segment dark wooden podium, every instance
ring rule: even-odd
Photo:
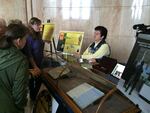
[[[139,113],[141,110],[132,102],[126,97],[117,89],[115,84],[112,83],[100,76],[87,69],[82,68],[79,64],[73,63],[70,64],[68,64],[67,67],[68,68],[71,70],[64,78],[60,78],[56,80],[54,80],[47,72],[52,69],[50,68],[44,69],[43,71],[44,73],[42,77],[43,82],[49,91],[59,104],[60,105],[65,109],[67,113]],[[80,109],[78,106],[66,93],[67,92],[79,85],[85,82],[95,87],[103,92],[104,92],[105,95],[101,98],[96,101],[95,102],[84,109]]]

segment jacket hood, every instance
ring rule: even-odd
[[[12,65],[17,62],[23,60],[24,56],[23,58],[22,55],[20,54],[22,54],[20,50],[19,50],[15,47],[11,47],[7,49],[0,49],[0,70],[2,70],[6,68],[11,65]]]

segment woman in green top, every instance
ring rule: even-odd
[[[27,61],[25,57],[19,49],[23,48],[26,42],[26,37],[28,30],[24,25],[20,24],[10,24],[7,28],[7,29],[5,33],[1,38],[0,36],[0,113],[24,113],[24,108],[26,105],[27,99],[27,95],[28,77],[28,65]]]

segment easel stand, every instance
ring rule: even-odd
[[[54,38],[53,37],[51,41],[44,41],[44,42],[49,44],[49,51],[47,51],[51,53],[47,55],[47,56],[51,55],[50,56],[52,59],[54,53],[56,55],[56,59],[58,59],[56,47]],[[54,48],[54,52],[53,54],[53,50]]]

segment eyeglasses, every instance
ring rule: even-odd
[[[99,35],[102,34],[98,31],[95,31],[94,33],[95,35]]]

